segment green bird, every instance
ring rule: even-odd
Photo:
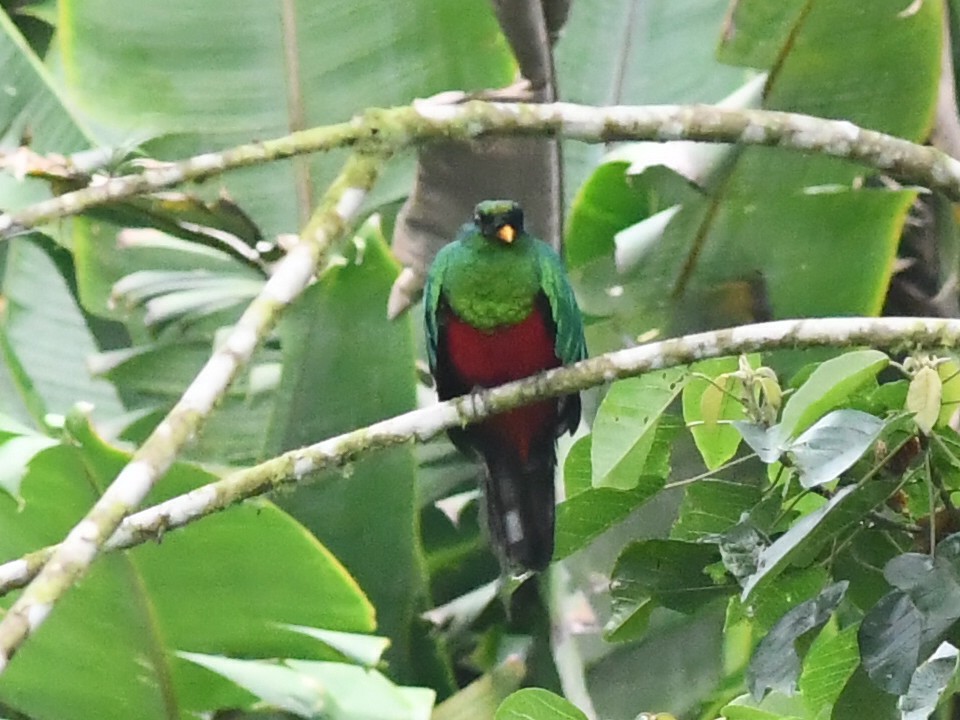
[[[561,260],[552,248],[524,231],[522,208],[513,201],[497,200],[478,203],[473,220],[462,227],[456,239],[438,253],[429,271],[424,292],[425,325],[429,363],[441,401],[531,375],[587,357],[582,318]],[[449,430],[449,437],[461,451],[481,458],[486,466],[483,488],[488,534],[497,553],[508,569],[544,570],[552,558],[554,543],[556,438],[566,431],[573,432],[579,423],[581,410],[579,393],[523,406],[470,426]]]

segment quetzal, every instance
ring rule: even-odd
[[[429,364],[441,400],[528,376],[587,357],[582,318],[562,262],[552,248],[524,231],[522,208],[515,202],[498,200],[478,203],[472,222],[463,225],[456,239],[438,253],[429,271],[424,292],[425,322]],[[581,403],[577,393],[521,407],[470,426],[449,430],[450,438],[461,451],[481,457],[486,466],[483,490],[489,538],[508,569],[544,570],[552,558],[554,542],[556,438],[566,431],[573,432],[580,421]]]

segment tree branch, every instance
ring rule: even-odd
[[[113,201],[163,189],[189,180],[199,181],[233,169],[299,155],[349,146],[367,150],[390,151],[438,139],[469,139],[497,135],[560,136],[588,142],[635,140],[669,141],[682,140],[778,147],[850,159],[906,182],[941,191],[954,200],[960,200],[960,162],[938,150],[860,127],[846,121],[827,120],[799,114],[758,110],[731,109],[705,105],[687,106],[595,107],[565,103],[535,104],[471,101],[460,104],[431,100],[415,102],[412,106],[370,110],[344,123],[319,127],[264,142],[243,145],[217,153],[206,153],[183,161],[152,168],[138,174],[122,176],[50,199],[11,213],[0,214],[0,238]]]
[[[289,484],[303,482],[310,473],[342,467],[368,451],[414,441],[424,442],[447,429],[480,421],[491,415],[548,397],[584,390],[610,381],[714,357],[773,350],[866,345],[895,352],[926,348],[954,348],[960,345],[960,320],[903,318],[832,318],[777,321],[697,334],[612,352],[529,378],[416,410],[286,453],[129,516],[105,546],[110,549],[130,548],[245,500]],[[0,595],[26,584],[60,546],[42,549],[0,566]]]
[[[322,200],[298,242],[280,262],[261,292],[248,307],[220,347],[216,349],[177,403],[151,434],[89,512],[53,551],[36,577],[0,622],[0,673],[18,648],[44,620],[57,600],[82,576],[125,517],[139,506],[155,483],[174,461],[179,451],[198,431],[234,378],[248,361],[257,345],[273,326],[281,310],[292,302],[309,283],[321,258],[332,242],[342,236],[355,218],[386,157],[356,153],[349,160]]]

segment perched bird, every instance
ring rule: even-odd
[[[424,292],[425,321],[429,363],[441,401],[583,359],[586,355],[582,318],[560,258],[550,246],[524,232],[522,208],[514,201],[483,201],[476,206],[473,222],[463,225],[456,239],[438,253],[429,271]],[[483,490],[488,530],[493,546],[508,569],[544,570],[552,558],[554,542],[556,438],[566,431],[573,432],[579,423],[581,407],[578,393],[523,406],[470,426],[449,430],[450,438],[461,451],[481,457],[486,467]]]

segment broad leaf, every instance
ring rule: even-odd
[[[806,704],[814,714],[822,713],[833,706],[848,680],[858,667],[860,660],[857,638],[858,625],[851,625],[838,632],[829,634],[826,630],[818,634],[804,658],[804,666],[797,685]]]
[[[769,690],[777,690],[791,695],[795,689],[801,668],[800,659],[795,648],[795,643],[802,635],[824,624],[839,604],[845,594],[848,584],[844,581],[825,588],[816,598],[797,605],[778,622],[761,641],[754,653],[747,671],[747,684],[754,697],[759,699]]]
[[[912,678],[907,692],[898,699],[898,708],[902,714],[902,720],[927,720],[934,712],[949,684],[956,674],[960,653],[957,648],[948,642],[943,642],[931,656],[918,667]]]
[[[895,487],[891,481],[874,480],[861,487],[847,486],[839,489],[829,501],[818,509],[805,515],[772,544],[761,553],[758,571],[745,582],[742,598],[746,599],[766,587],[786,568],[795,561],[812,558],[815,552],[844,529],[861,521],[864,515],[885,500],[893,491]]]
[[[885,596],[867,614],[861,626],[859,637],[864,666],[872,679],[887,691],[902,694],[907,691],[921,658],[938,646],[946,633],[960,617],[960,536],[952,535],[938,544],[934,557],[917,553],[906,553],[893,558],[884,567],[884,577],[897,589]]]
[[[936,368],[943,383],[942,388],[942,403],[937,423],[941,426],[946,425],[954,414],[960,409],[960,367],[954,359],[941,364]]]
[[[7,364],[18,378],[17,383],[22,402],[33,414],[49,412],[64,415],[79,401],[93,404],[95,417],[102,419],[120,414],[122,406],[113,387],[108,383],[93,377],[87,365],[88,358],[98,350],[96,341],[64,278],[47,254],[27,238],[15,238],[7,244],[0,289],[6,300],[6,308],[0,320],[0,327]],[[0,398],[0,409],[23,417],[9,398]]]
[[[555,559],[561,559],[580,549],[604,532],[626,518],[636,509],[657,495],[664,486],[670,470],[669,459],[673,441],[679,429],[679,424],[665,416],[656,426],[652,445],[647,456],[642,472],[632,489],[622,490],[610,487],[590,487],[575,494],[557,506]],[[576,490],[591,478],[590,453],[594,435],[586,436],[577,441],[571,449],[565,463],[565,480],[567,487]],[[574,475],[568,481],[568,473]]]
[[[5,100],[0,105],[0,151],[9,152],[22,145],[25,137],[30,138],[30,147],[34,152],[66,154],[87,148],[91,143],[90,134],[62,101],[59,92],[49,74],[7,15],[5,9],[0,9],[0,56],[4,70]],[[44,182],[30,178],[18,179],[13,172],[0,172],[0,195],[3,199],[2,207],[4,211],[16,210],[27,204],[49,197],[51,193]]]
[[[622,380],[614,384],[602,401],[593,426],[593,438],[591,455],[594,487],[609,487],[625,490],[634,488],[643,472],[652,448],[660,418],[683,388],[686,371],[683,367],[669,370],[648,373],[638,378]]]
[[[744,440],[757,455],[761,461],[767,464],[771,464],[777,461],[788,446],[787,437],[781,424],[774,425],[769,427],[758,423],[746,421],[736,421],[732,423],[742,436]]]
[[[373,627],[373,609],[343,567],[293,520],[266,501],[242,505],[164,537],[162,545],[150,544],[102,558],[78,587],[73,589],[0,678],[0,702],[36,718],[162,718],[234,705],[241,699],[226,683],[202,679],[203,671],[174,660],[175,650],[333,659],[334,653],[311,639],[277,630],[276,623],[301,623],[349,632],[369,632]],[[22,484],[23,510],[10,498],[0,494],[0,556],[7,560],[60,539],[79,519],[130,456],[106,445],[76,416],[68,423],[73,443],[47,449],[35,457]],[[176,465],[166,476],[151,502],[188,491],[215,478],[191,465]],[[57,668],[56,682],[50,683],[50,668]],[[81,653],[89,662],[72,662]],[[8,596],[1,601],[6,607],[15,598]]]
[[[410,410],[415,406],[414,348],[409,316],[390,322],[385,315],[386,299],[397,270],[375,224],[367,224],[347,261],[326,271],[320,281],[311,286],[283,318],[280,329],[284,371],[266,429],[268,454],[304,445]],[[426,589],[422,551],[417,530],[419,511],[411,446],[402,446],[367,456],[341,470],[324,473],[317,484],[301,486],[277,500],[330,547],[351,571],[377,607],[381,633],[392,640],[386,657],[398,671],[411,675],[397,678],[403,682],[422,682],[415,674],[423,667],[412,661],[410,627],[421,608]],[[363,542],[358,542],[358,528],[363,528]]]
[[[510,695],[498,708],[494,720],[586,720],[586,716],[577,708],[562,697],[541,688],[525,688]]]
[[[45,435],[28,431],[21,435],[14,435],[4,438],[0,435],[0,489],[5,491],[14,498],[19,497],[21,481],[27,472],[29,463],[39,452],[59,444],[56,440]]]
[[[784,436],[790,438],[796,437],[829,411],[847,401],[851,394],[875,377],[889,362],[889,357],[884,353],[874,350],[864,350],[846,353],[820,364],[803,384],[786,402],[781,421]]]
[[[502,87],[512,80],[513,62],[488,3],[477,0],[440,6],[425,0],[394,6],[375,0],[323,3],[295,3],[287,8],[251,0],[196,3],[180,0],[149,11],[137,0],[71,0],[60,7],[58,43],[65,79],[77,104],[119,135],[148,132],[166,137],[149,149],[167,158],[286,134],[292,130],[345,120],[366,108],[401,104],[445,90]],[[265,236],[297,231],[308,216],[317,193],[331,180],[343,157],[321,155],[251,168],[218,182],[264,231]],[[403,171],[379,189],[382,198],[396,199],[409,184],[409,175]],[[149,67],[149,77],[133,77],[129,67]],[[448,62],[454,38],[458,62]],[[121,35],[125,43],[111,41]]]
[[[742,420],[746,417],[742,403],[737,400],[738,392],[742,392],[742,382],[730,377],[720,378],[721,374],[735,372],[739,365],[737,358],[721,358],[693,364],[690,368],[692,376],[684,388],[682,400],[684,421],[692,425],[691,430],[694,440],[707,468],[713,470],[730,460],[735,454],[740,444],[741,436],[735,427],[725,421]],[[695,375],[704,374],[709,380]]]
[[[895,591],[883,598],[863,619],[858,634],[858,638],[863,668],[875,684],[887,692],[897,695],[903,694],[908,690],[911,679],[918,665],[923,627],[923,617],[909,597],[903,592]]]
[[[721,65],[715,57],[715,45],[719,27],[727,8],[727,0],[654,0],[637,5],[630,0],[579,0],[571,4],[570,15],[556,48],[556,69],[560,97],[566,100],[601,105],[694,102],[717,102],[743,81],[743,72]],[[602,146],[587,146],[577,143],[566,143],[564,147],[565,185],[571,198],[603,153]],[[609,208],[602,201],[599,206],[588,203],[581,211],[601,222]],[[585,237],[571,225],[568,235],[569,245],[579,244]],[[574,200],[573,215],[579,215],[582,197]],[[612,243],[612,231],[599,241]],[[677,82],[661,82],[666,77],[674,78]],[[639,209],[629,208],[631,215]]]
[[[294,625],[284,625],[286,629],[303,634],[316,639],[342,654],[348,660],[364,666],[372,667],[379,663],[385,650],[389,645],[389,640],[379,636],[351,633]]]
[[[511,655],[505,661],[436,706],[431,716],[431,720],[467,720],[478,717],[493,717],[501,703],[514,691],[518,689],[525,674],[526,666],[522,659]]]
[[[906,411],[914,413],[914,420],[922,433],[929,434],[936,423],[941,413],[943,389],[943,381],[935,368],[931,367],[921,367],[910,381],[906,402]]]
[[[182,657],[232,681],[272,707],[290,712],[302,718],[328,717],[332,720],[379,720],[428,720],[433,705],[434,693],[424,688],[407,688],[395,686],[378,671],[340,663],[285,659],[280,665],[273,661],[245,660],[193,653],[180,653]]]
[[[695,483],[687,487],[681,504],[678,518],[671,532],[671,537],[675,539],[697,541],[706,536],[723,533],[741,520],[742,516],[757,504],[761,498],[761,489],[754,485],[715,479],[707,479]]]
[[[636,542],[628,546],[619,556],[611,578],[611,592],[615,609],[621,603],[635,603],[638,599],[651,598],[661,605],[684,613],[691,613],[717,598],[729,595],[736,590],[736,585],[728,580],[712,578],[707,569],[720,560],[719,550],[713,545],[654,539]]]
[[[867,413],[846,409],[832,412],[820,419],[789,445],[788,452],[792,455],[800,474],[801,485],[806,488],[815,487],[836,479],[867,452],[879,436],[885,425],[883,421]]]

